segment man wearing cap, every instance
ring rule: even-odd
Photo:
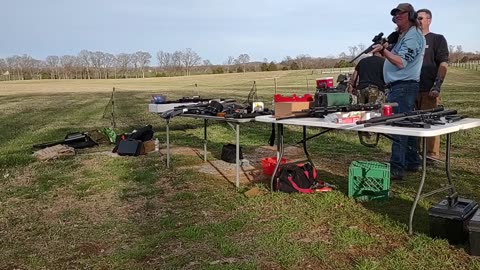
[[[379,52],[385,57],[385,62],[383,67],[384,79],[389,89],[387,97],[387,102],[395,102],[399,105],[393,109],[393,113],[403,113],[413,111],[415,106],[415,102],[419,89],[420,76],[425,46],[425,39],[422,33],[418,27],[417,14],[411,4],[407,3],[403,3],[391,10],[392,20],[397,26],[400,35],[396,44],[392,47],[391,51],[386,50],[389,44],[375,45],[372,53]],[[394,135],[395,140],[392,144],[392,152],[390,160],[392,180],[400,180],[403,178],[405,171],[417,171],[420,164],[416,137]]]
[[[430,32],[429,28],[431,23],[432,15],[431,11],[427,9],[421,9],[417,11],[417,19],[421,30],[426,40],[426,45],[420,79],[420,91],[417,97],[416,104],[417,109],[430,109],[435,108],[441,103],[440,92],[442,84],[447,72],[449,52],[447,42],[444,36],[442,35]],[[430,138],[427,138],[427,164],[429,165],[433,164],[433,160],[439,159],[440,138],[438,136]]]

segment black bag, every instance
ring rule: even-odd
[[[151,125],[147,125],[139,129],[135,132],[131,133],[128,137],[128,139],[139,140],[143,141],[147,141],[152,139],[154,134],[153,128]]]
[[[228,145],[223,145],[222,150],[221,156],[221,160],[231,163],[236,163],[236,145],[234,144],[226,144]],[[240,146],[239,160],[243,159],[243,156],[242,149]]]
[[[142,144],[142,141],[138,140],[126,139],[128,140],[121,140],[118,145],[118,147],[115,151],[121,156],[138,156],[140,153],[141,148]]]
[[[303,193],[313,193],[319,185],[317,181],[317,174],[316,170],[310,163],[300,164],[291,163],[287,163],[280,166],[275,178],[273,187],[274,191],[280,191],[288,193],[292,193],[296,192]]]

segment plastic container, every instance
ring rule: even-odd
[[[263,172],[265,175],[273,175],[277,162],[277,158],[275,157],[268,157],[266,158],[261,159]],[[280,164],[284,164],[287,163],[287,159],[286,158],[282,158],[280,162]]]
[[[385,200],[389,198],[390,176],[390,163],[385,163],[370,161],[353,161],[349,168],[349,181],[348,196],[360,201],[379,200]]]
[[[275,94],[274,97],[274,101],[275,103],[282,102],[307,102],[312,101],[314,100],[312,95],[308,94],[304,94],[303,96],[298,96],[295,94],[294,94],[291,96],[284,96],[280,94]]]
[[[430,237],[447,239],[450,244],[461,244],[465,243],[468,237],[468,230],[467,225],[470,219],[478,208],[478,204],[472,200],[462,198],[458,198],[458,203],[450,207],[447,198],[434,205],[428,210],[429,217]]]
[[[480,211],[477,209],[467,225],[468,229],[469,239],[469,247],[470,245],[469,251],[470,255],[476,256],[480,256]]]
[[[316,79],[316,82],[317,88],[333,88],[334,86],[334,78],[332,77],[326,77],[324,78],[320,78]]]
[[[164,95],[152,95],[151,103],[154,104],[164,104],[167,100],[166,96]]]
[[[393,113],[393,109],[391,105],[383,105],[382,110],[382,116],[391,116]]]

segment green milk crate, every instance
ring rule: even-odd
[[[348,196],[360,201],[379,200],[385,200],[389,198],[390,178],[390,164],[386,163],[370,161],[353,161],[349,168],[349,183]]]

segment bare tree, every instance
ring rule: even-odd
[[[10,71],[8,70],[8,66],[6,60],[2,58],[0,58],[0,78],[4,78],[4,80],[10,80]]]
[[[195,52],[190,48],[187,48],[183,53],[181,58],[181,62],[185,68],[185,75],[188,76],[190,75],[192,67],[199,65],[201,60],[201,57]]]
[[[61,57],[60,58],[60,66],[62,67],[63,73],[63,78],[66,79],[72,79],[73,77],[75,67],[77,60],[78,59],[74,56],[70,55],[65,55]]]
[[[47,56],[45,62],[48,69],[49,67],[50,73],[50,78],[53,79],[59,79],[59,72],[58,70],[60,66],[60,57],[53,55],[49,56]]]
[[[181,71],[182,67],[182,63],[183,53],[182,51],[175,51],[172,55],[172,61],[171,65],[174,72]]]
[[[79,64],[85,69],[87,77],[87,79],[91,79],[90,75],[91,59],[91,54],[93,53],[87,50],[82,50],[78,55]]]
[[[232,56],[228,56],[227,60],[224,63],[225,66],[226,64],[227,73],[230,72],[230,68],[235,62],[235,58]]]
[[[150,62],[151,57],[152,58],[151,54],[147,52],[138,51],[134,54],[136,55],[136,60],[141,70],[142,74],[142,78],[145,78],[145,69]]]
[[[358,47],[356,46],[350,46],[348,47],[350,54],[350,55],[352,58],[355,57],[358,50]]]
[[[125,78],[127,78],[127,74],[128,68],[131,62],[131,55],[126,53],[121,53],[116,56],[117,60],[117,64],[120,69],[121,73],[122,71],[122,76]]]
[[[359,53],[363,52],[366,48],[366,45],[362,43],[361,43],[357,45]]]
[[[299,66],[299,69],[304,69],[308,68],[309,59],[311,59],[311,57],[307,54],[301,54],[297,56],[296,56],[295,60]]]
[[[105,68],[105,79],[108,79],[109,77],[109,72],[112,68],[114,71],[114,77],[116,80],[117,76],[117,70],[116,59],[115,55],[109,53],[105,53],[104,70]]]
[[[167,71],[172,68],[172,64],[173,62],[172,57],[173,57],[171,53],[160,51],[158,52],[157,53],[157,57],[159,68],[162,70]]]
[[[206,59],[208,60],[203,60],[204,72],[205,73],[209,73],[209,69],[210,71],[212,67],[213,66],[210,60]]]
[[[242,66],[242,70],[244,74],[246,71],[246,65],[250,60],[250,56],[247,54],[242,54],[240,55],[239,55],[237,59],[238,63]]]

